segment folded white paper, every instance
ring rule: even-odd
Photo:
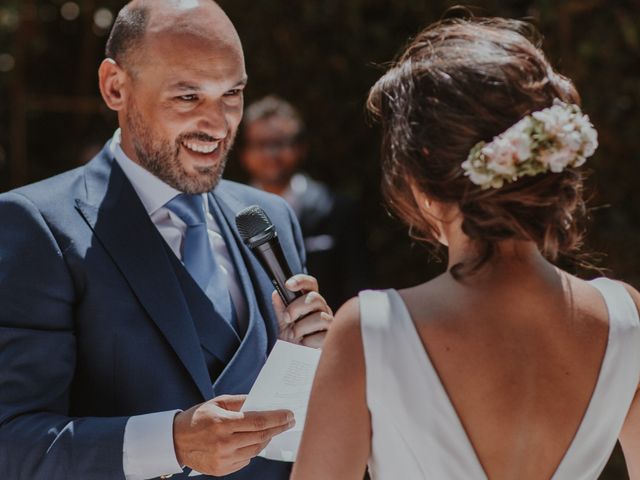
[[[277,341],[274,347],[251,390],[243,406],[241,411],[261,411],[285,409],[290,410],[294,413],[296,424],[293,428],[274,437],[266,448],[259,455],[269,459],[291,462],[295,461],[304,425],[313,380],[317,367],[321,351],[314,349],[281,341]]]

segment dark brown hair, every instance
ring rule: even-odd
[[[127,3],[118,14],[110,33],[106,44],[105,51],[106,57],[114,60],[123,66],[130,61],[131,53],[137,49],[141,48],[149,18],[150,13],[148,8],[144,6],[134,7]]]
[[[581,246],[582,234],[580,221],[586,211],[582,195],[583,177],[579,170],[568,168],[561,173],[549,173],[520,179],[497,189],[482,190],[466,177],[461,166],[473,146],[482,141],[490,141],[528,114],[551,106],[556,98],[568,103],[579,104],[580,98],[572,82],[554,71],[541,49],[541,37],[533,26],[526,22],[496,18],[444,19],[419,33],[384,76],[372,87],[367,108],[380,120],[382,128],[383,191],[390,208],[407,224],[414,238],[437,244],[435,229],[416,201],[410,187],[417,188],[429,198],[444,203],[457,204],[463,216],[462,230],[480,246],[480,256],[470,270],[478,269],[492,256],[499,241],[510,239],[534,240],[547,258],[554,261],[561,255],[571,256]]]

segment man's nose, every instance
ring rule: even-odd
[[[225,105],[221,102],[213,102],[203,107],[198,125],[199,130],[208,134],[217,139],[221,139],[226,138],[229,132],[229,122],[226,113]]]

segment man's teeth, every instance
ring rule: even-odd
[[[219,142],[211,145],[206,146],[188,142],[183,142],[183,146],[195,152],[205,154],[209,154],[214,152],[219,146]]]

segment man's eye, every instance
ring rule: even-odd
[[[242,93],[242,89],[234,89],[225,93],[225,96],[237,96],[241,94]]]
[[[196,101],[198,97],[197,96],[192,94],[193,95],[184,95],[177,97],[180,100],[187,102],[191,102]]]

